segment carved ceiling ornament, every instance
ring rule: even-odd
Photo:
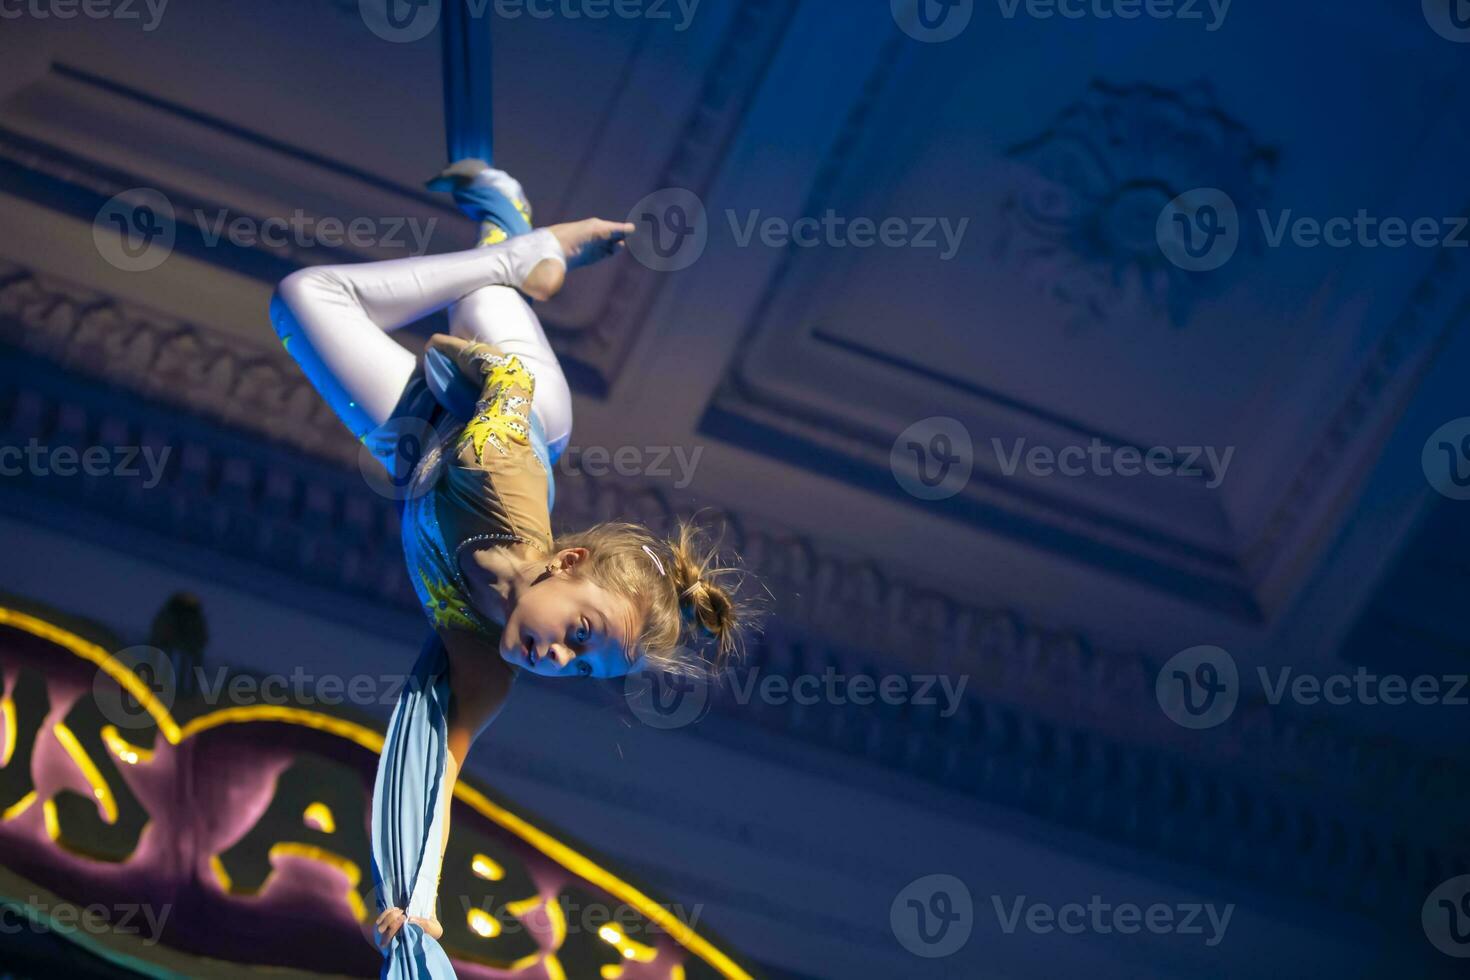
[[[1058,303],[1070,309],[1074,327],[1140,311],[1165,312],[1175,326],[1184,326],[1195,304],[1235,279],[1219,269],[1208,275],[1185,271],[1165,258],[1155,234],[1161,212],[1177,195],[1199,188],[1223,189],[1241,215],[1253,213],[1267,201],[1278,154],[1222,110],[1210,85],[1201,82],[1176,90],[1144,84],[1118,86],[1096,79],[1081,99],[1061,111],[1046,131],[1008,150],[1007,156],[1027,169],[1035,179],[1008,195],[1002,206],[1003,231],[997,249],[1020,265],[1028,277]],[[1242,222],[1242,245],[1259,245],[1254,223]]]

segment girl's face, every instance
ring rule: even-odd
[[[571,571],[587,557],[586,549],[569,549],[552,558],[552,570],[542,572],[530,585],[521,589],[507,615],[499,652],[504,660],[542,676],[611,678],[622,676],[642,666],[631,650],[631,637],[636,636],[640,623],[630,601]]]

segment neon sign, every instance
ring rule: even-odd
[[[167,708],[132,670],[97,644],[28,613],[0,606],[0,897],[67,910],[77,906],[149,909],[162,934],[145,940],[115,927],[73,937],[97,953],[151,975],[219,973],[220,963],[274,968],[277,975],[377,975],[380,958],[365,940],[376,912],[370,869],[367,814],[381,733],[324,710],[254,703],[213,710],[184,701]],[[469,780],[459,781],[440,891],[443,944],[462,978],[749,978],[745,971],[694,929],[698,915],[664,905],[492,799]],[[100,704],[104,693],[133,700],[143,721],[119,729]]]

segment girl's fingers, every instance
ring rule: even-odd
[[[381,950],[386,950],[402,927],[407,918],[406,914],[399,908],[390,908],[381,913],[376,922],[376,930],[378,937],[377,947]]]

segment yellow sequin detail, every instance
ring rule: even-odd
[[[527,425],[530,403],[534,393],[534,378],[518,357],[490,355],[478,358],[485,373],[483,398],[477,406],[477,414],[464,429],[459,445],[471,444],[477,460],[483,461],[486,444],[493,445],[502,456],[508,455],[508,443],[529,444],[529,432]]]
[[[435,627],[456,627],[471,630],[479,629],[478,622],[465,612],[465,600],[450,583],[430,578],[421,566],[419,576],[431,600],[426,607],[429,611]]]
[[[482,225],[481,238],[478,244],[483,247],[498,244],[505,241],[510,237],[504,229],[486,220]],[[531,208],[528,202],[515,199],[512,203],[525,220],[528,225],[533,224]]]

